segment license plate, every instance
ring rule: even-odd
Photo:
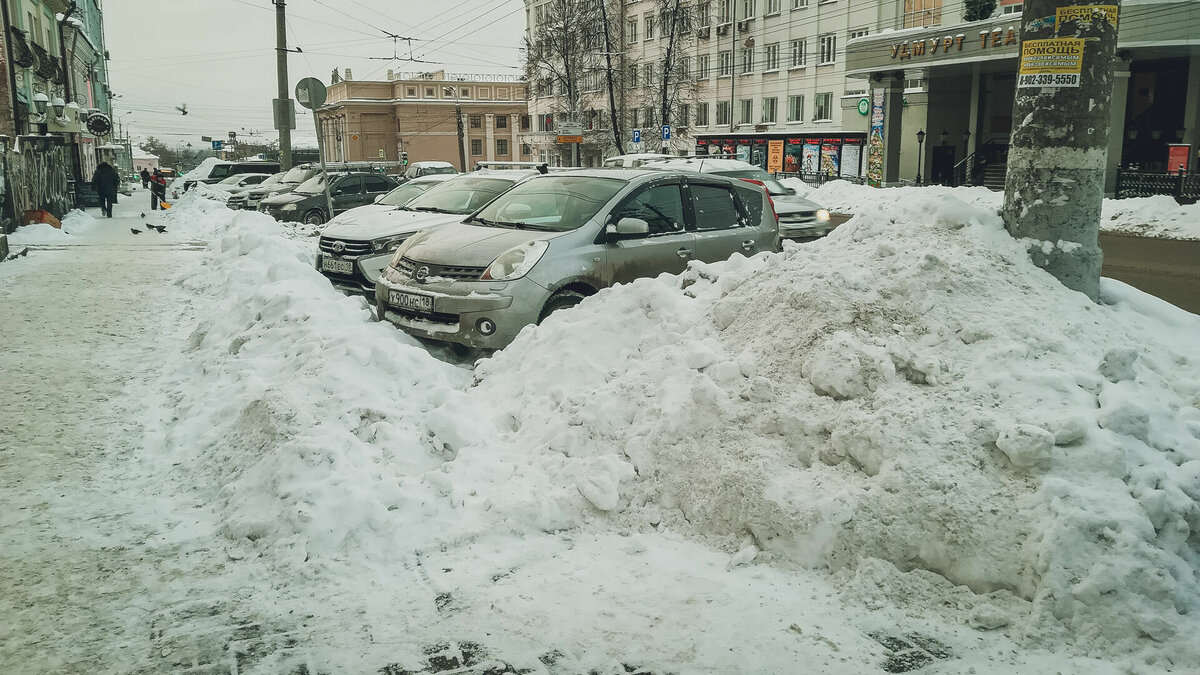
[[[433,298],[430,296],[409,293],[393,289],[389,291],[389,304],[397,308],[412,311],[430,314],[433,312]]]
[[[353,274],[353,263],[350,261],[331,258],[327,257],[322,257],[322,271],[331,272],[341,274]]]

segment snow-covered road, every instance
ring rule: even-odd
[[[1096,346],[1037,336],[1024,304],[979,301],[1011,274],[1026,294],[1079,324],[1104,321],[1096,344],[1150,343],[1127,326],[1186,336],[1196,324],[1115,287],[1112,307],[1080,305],[1062,289],[1040,290],[1038,272],[976,222],[963,234],[939,223],[978,217],[957,202],[928,206],[938,224],[914,229],[940,258],[892,249],[882,229],[864,221],[821,247],[852,262],[822,270],[820,249],[702,268],[683,285],[664,277],[606,293],[475,367],[445,362],[371,315],[363,300],[342,296],[312,269],[312,240],[290,237],[268,218],[188,196],[170,212],[146,215],[168,233],[147,232],[137,195],[111,221],[69,217],[62,232],[27,230],[14,243],[34,242],[30,255],[0,267],[0,673],[539,673],[543,675],[858,673],[1158,672],[1196,661],[1168,625],[1180,619],[1150,584],[1111,582],[1092,597],[1078,587],[1077,569],[1138,569],[1129,578],[1147,578],[1187,554],[1188,468],[1154,464],[1160,489],[1138,493],[1164,527],[1150,530],[1119,479],[1090,477],[1071,500],[1112,505],[1111,528],[1141,538],[1102,549],[1071,534],[1092,527],[1086,507],[1049,514],[1039,507],[1038,470],[1058,492],[1099,437],[1139,458],[1159,456],[1121,435],[1125,419],[1076,420],[1040,450],[1053,460],[1017,469],[989,440],[1032,400],[1058,395],[1077,417],[1095,416],[1095,394],[1076,407],[1075,379],[1102,394],[1105,411],[1134,398],[1162,397],[1145,411],[1154,441],[1187,459],[1196,453],[1196,384],[1187,343],[1151,348],[1105,381],[1094,376]],[[787,314],[805,331],[843,320],[858,331],[793,337],[764,318]],[[1039,345],[1036,378],[1005,379],[1026,361],[1027,343]],[[1112,618],[1106,605],[1138,608],[1136,630]],[[924,298],[921,323],[886,304]],[[1187,608],[1194,584],[1181,576],[1174,603]],[[974,388],[994,392],[999,402],[979,406]],[[1030,529],[1046,541],[1036,552],[1023,542]],[[1077,598],[1044,612],[1055,592]],[[819,346],[788,356],[801,338]],[[963,300],[940,293],[944,284],[964,291]],[[914,423],[891,421],[907,405]],[[810,304],[788,289],[806,284]],[[733,321],[743,307],[759,320]],[[975,416],[960,435],[963,411]]]

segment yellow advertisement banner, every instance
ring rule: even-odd
[[[1080,38],[1051,38],[1038,40],[1027,40],[1021,43],[1021,56],[1017,87],[1078,87],[1081,73],[1084,50],[1084,40]]]
[[[1056,29],[1066,23],[1072,21],[1083,24],[1090,24],[1094,14],[1100,13],[1104,15],[1105,20],[1115,28],[1118,20],[1118,7],[1114,5],[1095,6],[1091,5],[1080,5],[1074,6],[1060,7],[1056,9]]]
[[[768,172],[781,172],[783,169],[784,153],[784,140],[770,140],[768,143]]]

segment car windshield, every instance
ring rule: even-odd
[[[506,178],[490,178],[466,176],[444,182],[428,190],[403,206],[404,210],[429,211],[453,214],[467,214],[473,212],[510,187],[514,181]]]
[[[626,185],[626,181],[615,178],[559,175],[535,178],[520,184],[494,200],[473,217],[470,221],[484,226],[526,228],[553,231],[567,231],[577,229],[587,222]]]
[[[310,178],[312,169],[301,167],[294,167],[285,173],[279,182],[286,183],[301,183]]]
[[[403,206],[416,197],[429,189],[437,183],[430,182],[410,182],[394,189],[381,198],[377,203],[382,205],[395,206]]]
[[[262,186],[272,185],[280,182],[285,174],[286,173],[281,172],[272,175],[262,181],[259,185]]]
[[[324,191],[324,176],[318,173],[296,187],[294,192],[299,193],[316,194]]]
[[[457,173],[456,169],[451,166],[434,166],[430,167],[423,167],[421,170],[422,175],[451,174]]]
[[[794,195],[795,191],[784,186],[768,173],[760,169],[754,169],[750,170],[726,171],[715,172],[715,174],[740,179],[751,179],[763,182],[769,194],[775,196]]]
[[[235,184],[241,181],[245,177],[241,175],[235,175],[224,179],[219,182],[220,185],[226,185]]]

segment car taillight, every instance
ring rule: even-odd
[[[763,188],[767,196],[774,218],[778,224],[779,218],[774,206],[773,200],[765,183],[761,180],[746,178],[741,178],[740,180],[758,185]]]

